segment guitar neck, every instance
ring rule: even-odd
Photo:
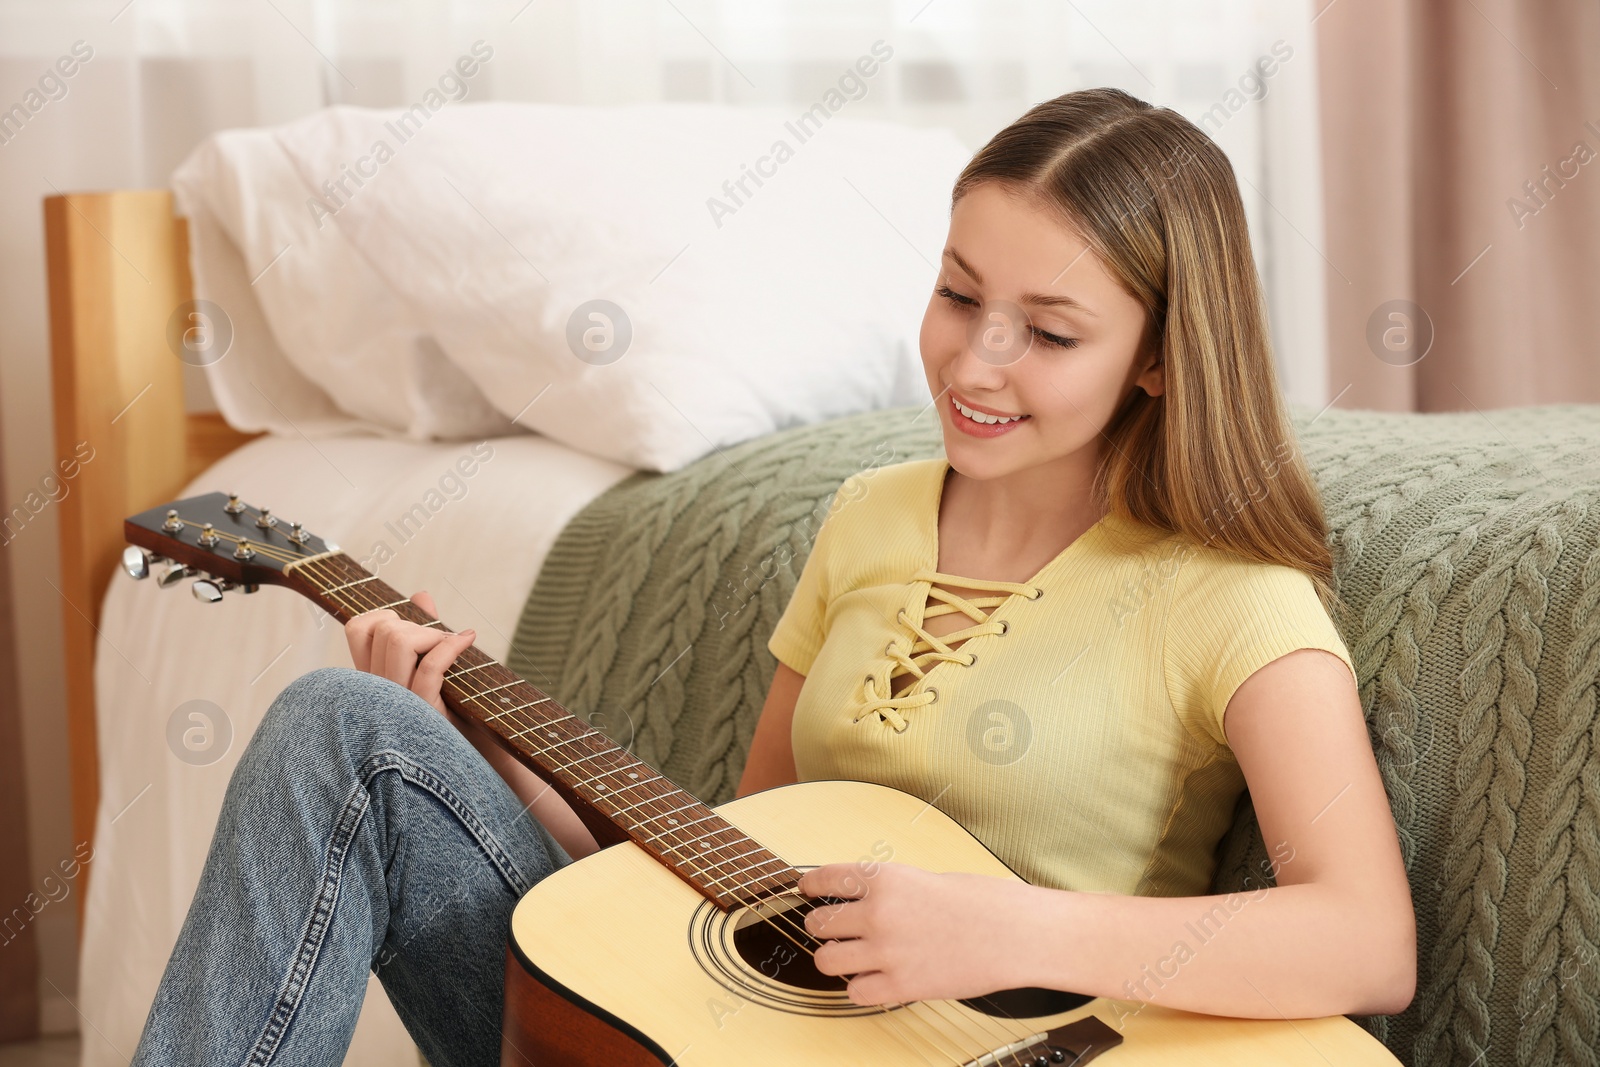
[[[561,795],[602,846],[628,840],[636,843],[719,907],[747,906],[760,898],[795,889],[799,873],[695,798],[494,659],[470,646],[445,673],[442,696],[450,710],[483,726],[504,747]],[[413,623],[451,631],[344,553],[334,551],[300,560],[284,568],[291,587],[311,599],[342,623],[365,611],[388,608]]]

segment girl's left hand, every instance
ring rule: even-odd
[[[851,898],[845,903],[817,907],[806,916],[805,927],[812,936],[827,940],[815,953],[817,970],[830,975],[854,975],[847,985],[851,1002],[866,1005],[970,997],[1020,985],[1016,977],[1027,969],[1026,917],[1034,904],[1026,882],[962,873],[936,873],[899,863],[838,863],[805,872],[798,885],[807,897]]]

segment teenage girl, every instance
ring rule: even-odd
[[[846,900],[809,915],[821,971],[848,975],[851,999],[875,1005],[1040,986],[1234,1016],[1271,1018],[1400,1012],[1413,997],[1416,929],[1395,830],[1367,735],[1350,659],[1325,606],[1334,603],[1325,519],[1277,394],[1263,307],[1237,187],[1224,154],[1189,121],[1114,90],[1091,90],[1041,103],[986,144],[961,174],[920,346],[948,457],[863,472],[842,486],[768,647],[779,661],[748,758],[739,793],[820,777],[875,781],[917,794],[951,815],[1031,884],[882,863],[827,865],[803,876],[803,892]],[[441,701],[442,674],[476,635],[439,633],[380,609],[346,626],[355,671],[328,668],[298,678],[273,702],[231,778],[203,874],[132,1062],[339,1064],[373,972],[433,1067],[498,1063],[505,932],[514,903],[540,878],[597,845],[556,794]],[[1208,896],[1216,847],[1247,787],[1271,858],[1276,887]]]
[[[780,661],[740,783],[740,794],[801,779],[850,778],[891,785],[934,802],[1032,885],[886,864],[867,880],[852,863],[820,868],[801,879],[805,894],[862,898],[812,914],[819,970],[851,975],[850,996],[863,1004],[959,997],[1030,984],[1211,1013],[1266,1018],[1398,1013],[1413,999],[1416,925],[1395,829],[1368,738],[1350,657],[1323,604],[1333,600],[1326,522],[1276,389],[1266,319],[1238,190],[1225,154],[1189,121],[1112,89],[1071,93],[1035,107],[982,148],[955,183],[950,231],[921,331],[921,355],[948,457],[858,474],[842,487],[768,647]],[[1276,886],[1242,896],[1208,896],[1217,845],[1247,787],[1276,872]]]

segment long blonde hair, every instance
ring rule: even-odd
[[[1222,150],[1195,125],[1171,109],[1155,107],[1119,90],[1106,88],[1071,92],[1035,106],[992,138],[967,164],[954,186],[951,206],[980,183],[997,182],[1053,211],[1080,235],[1148,314],[1141,355],[1155,350],[1164,364],[1165,394],[1155,398],[1136,387],[1105,429],[1110,444],[1095,479],[1097,496],[1118,514],[1257,561],[1293,566],[1310,576],[1326,608],[1337,611],[1326,521],[1319,494],[1303,460],[1276,379],[1264,302],[1234,171]]]

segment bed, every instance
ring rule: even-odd
[[[475,626],[484,650],[503,658],[546,554],[572,516],[637,470],[670,470],[734,443],[915,396],[922,384],[906,373],[928,274],[941,240],[949,183],[967,152],[952,135],[841,121],[785,171],[795,194],[770,191],[730,229],[705,236],[700,197],[780,126],[776,116],[741,111],[736,120],[700,108],[576,109],[483,105],[440,116],[384,177],[392,193],[337,205],[345,246],[323,254],[326,220],[266,208],[295,200],[308,173],[334,166],[392,115],[343,107],[270,131],[234,131],[212,138],[188,162],[188,208],[165,189],[74,194],[45,200],[57,454],[85,454],[59,507],[74,837],[94,849],[83,876],[80,986],[85,1065],[126,1063],[194,890],[231,769],[272,697],[292,678],[321,665],[349,665],[341,629],[313,606],[275,587],[203,604],[182,583],[132,582],[119,574],[122,517],[192,492],[226,490],[337,543],[401,590],[429,589],[454,627]],[[822,244],[809,259],[778,227],[805,208],[838,216],[803,239],[835,242],[877,214],[868,200],[921,207],[931,224],[892,223],[836,288],[855,304],[775,341],[771,366],[741,380],[748,352],[728,347],[722,365],[696,317],[678,313],[688,293],[721,292],[725,325],[773,314],[766,291],[785,291],[824,261]],[[517,200],[473,174],[448,172],[463,143],[491,135],[564,159],[587,137],[627,150],[686,142],[675,185],[633,196],[617,186],[615,159],[589,177],[568,166],[545,187],[554,213],[519,221]],[[643,274],[623,303],[654,330],[634,340],[628,380],[579,347],[539,383],[509,356],[565,325],[529,305],[558,261],[567,269],[547,286],[575,304],[632,262]],[[223,412],[194,410],[194,361],[174,341],[198,298],[226,302],[241,352],[203,370]],[[347,1064],[409,1062],[416,1049],[373,980]],[[407,248],[370,244],[409,195],[440,216],[407,229]],[[575,204],[591,195],[629,203],[640,215],[576,233]],[[466,266],[439,258],[438,241],[475,226],[486,252]],[[739,262],[782,261],[774,280],[755,283]],[[834,351],[835,368],[794,360],[798,351]],[[454,213],[438,206],[437,174],[452,180]],[[487,404],[454,402],[469,377]],[[882,175],[917,170],[911,193]],[[824,204],[808,166],[835,184]],[[304,381],[320,384],[337,402],[307,397]],[[900,294],[881,287],[890,275],[913,280]],[[499,158],[505,171],[527,172],[527,158]],[[697,357],[676,363],[662,337]],[[503,323],[504,334],[472,334],[478,323]],[[407,289],[419,279],[448,279],[432,289]],[[318,302],[343,292],[346,306]]]
[[[95,630],[81,614],[69,619],[69,678],[94,682],[72,689],[74,751],[80,768],[99,750],[99,774],[75,774],[75,825],[95,850],[84,911],[84,961],[78,1003],[96,1028],[84,1035],[85,1064],[125,1062],[185,913],[232,767],[272,697],[291,679],[318,666],[349,665],[341,628],[307,601],[273,587],[212,605],[190,597],[187,582],[159,592],[155,582],[134,584],[114,569],[121,531],[95,513],[120,495],[127,511],[193,492],[227,490],[293,518],[381,565],[385,579],[407,590],[428,588],[453,623],[478,628],[481,648],[503,658],[525,598],[551,542],[571,515],[632,470],[528,433],[474,442],[406,442],[361,435],[318,440],[267,434],[250,440],[229,432],[212,414],[186,416],[185,450],[172,449],[164,493],[150,454],[139,451],[136,411],[181,411],[181,378],[173,372],[162,382],[149,375],[133,408],[99,409],[105,428],[97,433],[93,398],[82,393],[58,424],[59,441],[119,439],[98,449],[63,506],[64,535],[84,548],[62,576],[70,599],[89,607],[104,593]],[[112,195],[53,199],[49,205],[53,238],[59,228],[87,230],[96,218],[120,235],[144,209],[163,220],[180,248],[182,231],[164,195]],[[416,1053],[375,979],[347,1063],[395,1063]],[[57,366],[69,358],[90,382],[121,379],[135,356],[86,341],[56,348]],[[82,316],[100,299],[79,288],[60,297]],[[164,351],[149,371],[179,369]],[[184,469],[204,464],[202,472],[185,482]],[[115,472],[115,449],[129,457]]]

